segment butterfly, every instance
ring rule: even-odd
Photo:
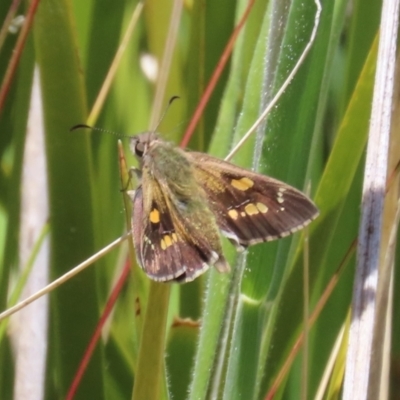
[[[138,262],[149,277],[156,281],[168,281],[189,282],[205,272],[210,266],[214,266],[219,272],[230,272],[230,267],[223,254],[220,234],[224,235],[240,250],[248,246],[285,237],[301,229],[318,216],[318,210],[312,201],[300,191],[278,180],[250,171],[204,153],[187,151],[179,148],[161,138],[154,132],[147,132],[130,138],[130,148],[139,161],[139,168],[132,168],[139,180],[138,187],[133,191],[128,191],[133,205],[132,226],[133,240]]]

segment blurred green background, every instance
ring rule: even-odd
[[[33,311],[2,325],[0,333],[0,399],[24,398],[20,393],[30,393],[30,398],[65,399],[114,283],[128,260],[134,265],[76,391],[75,399],[263,399],[274,386],[274,398],[295,399],[340,397],[345,350],[333,353],[335,344],[345,346],[345,331],[352,291],[355,258],[351,247],[358,229],[364,156],[370,113],[377,49],[377,38],[381,1],[323,1],[316,38],[303,65],[262,126],[234,157],[234,163],[255,169],[310,193],[320,209],[320,217],[304,232],[275,242],[255,246],[239,258],[230,244],[223,244],[234,271],[223,276],[212,270],[189,285],[156,285],[139,271],[126,243],[50,294],[48,307],[44,303],[40,320]],[[12,294],[25,286],[24,270],[30,269],[34,246],[44,237],[44,255],[40,262],[43,280],[54,280],[127,231],[126,213],[119,168],[117,137],[102,132],[81,130],[69,133],[70,126],[86,122],[137,5],[137,1],[41,0],[12,81],[5,78],[19,35],[7,32],[10,1],[0,3],[2,26],[0,66],[2,85],[11,84],[0,113],[0,304],[2,310],[12,303]],[[231,35],[249,2],[241,0],[149,1],[145,4],[120,62],[105,101],[89,123],[127,136],[152,128],[171,96],[178,95],[158,129],[163,137],[178,144]],[[244,134],[283,83],[304,50],[315,23],[316,8],[313,0],[256,0],[188,146],[223,158]],[[276,389],[274,383],[304,327],[304,298],[311,312],[321,299],[321,293],[346,259],[337,284],[320,316],[307,333],[307,352],[297,354]],[[398,321],[393,317],[392,365],[399,365]],[[30,157],[23,151],[30,136],[36,144],[44,133],[44,146]],[[49,204],[43,211],[30,206],[28,187],[39,192],[32,204]],[[126,139],[122,139],[128,165],[135,165]],[[29,4],[21,3],[13,16],[28,14]],[[309,288],[304,295],[304,268],[308,271]],[[37,347],[37,354],[24,363],[24,356]],[[35,377],[32,390],[23,371]],[[175,28],[176,42],[166,39]],[[165,87],[156,79],[165,73]],[[169,67],[162,63],[167,55],[171,60]],[[48,176],[43,187],[36,181]]]

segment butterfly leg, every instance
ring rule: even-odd
[[[134,167],[130,167],[129,170],[129,175],[131,179],[134,173],[135,174],[137,178],[141,179],[142,177],[142,171],[138,168]]]
[[[126,190],[126,193],[132,201],[134,201],[136,190]]]
[[[128,172],[129,174],[129,178],[125,187],[124,187],[119,191],[123,192],[127,192],[128,190],[128,188],[134,176],[134,175],[139,179],[141,179],[142,174],[140,169],[139,169],[135,167],[130,167]]]

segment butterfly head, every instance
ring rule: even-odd
[[[141,161],[147,152],[155,143],[159,141],[159,138],[157,134],[153,132],[145,132],[135,136],[130,137],[130,146],[131,150],[136,157]]]

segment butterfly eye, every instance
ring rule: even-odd
[[[136,156],[141,157],[142,157],[145,150],[145,147],[143,143],[139,142],[137,142],[135,146],[135,152]]]

